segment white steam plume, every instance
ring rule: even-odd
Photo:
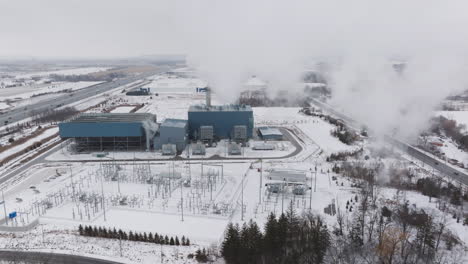
[[[339,1],[297,0],[293,1],[251,0],[224,1],[220,0],[188,1],[176,0],[177,24],[189,55],[189,63],[197,68],[201,76],[207,80],[221,98],[228,102],[234,101],[243,83],[249,75],[255,74],[268,81],[274,90],[295,88],[306,62],[313,60],[327,61],[332,64],[330,75],[333,92],[333,101],[354,117],[367,123],[375,130],[385,132],[394,130],[405,136],[414,135],[427,121],[433,108],[447,95],[466,88],[466,66],[464,62],[468,54],[468,36],[465,32],[468,25],[468,16],[464,15],[468,7],[468,2],[461,0],[444,1],[432,0],[412,0],[377,1],[373,0]],[[409,64],[402,76],[397,75],[390,65],[391,59],[402,58]]]

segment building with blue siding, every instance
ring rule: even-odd
[[[144,149],[149,150],[151,141],[158,128],[155,115],[147,113],[127,113],[123,114],[117,113],[99,113],[97,114],[81,114],[75,118],[59,124],[59,134],[62,139],[74,139],[76,148],[79,151],[125,150]]]
[[[177,119],[167,119],[159,126],[159,131],[156,135],[154,139],[154,148],[158,150],[161,149],[163,145],[169,144],[173,144],[176,146],[177,152],[181,152],[185,149],[188,139],[188,124],[187,120]]]
[[[194,105],[189,108],[188,115],[188,119],[189,135],[191,139],[196,140],[200,139],[200,127],[213,126],[214,139],[233,139],[234,131],[235,126],[246,126],[246,134],[247,138],[252,138],[253,133],[254,121],[252,107],[245,105],[228,105],[218,106]]]

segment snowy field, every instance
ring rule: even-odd
[[[8,150],[1,152],[0,153],[0,161],[9,156],[18,152],[23,151],[23,150],[37,142],[41,141],[41,140],[58,133],[58,127],[54,127],[46,130],[36,137],[33,138],[23,143],[8,149]]]
[[[204,88],[208,85],[206,82],[200,79],[196,78],[180,78],[173,76],[161,76],[157,75],[150,78],[152,82],[144,86],[144,88],[150,88],[152,93],[197,93],[196,88]]]
[[[121,106],[117,107],[110,112],[112,113],[128,113],[134,109],[136,107],[134,106]]]
[[[362,147],[367,149],[369,142],[364,141],[351,145],[344,144],[330,134],[336,128],[321,118],[302,115],[299,108],[273,107],[254,107],[255,126],[270,125],[288,129],[302,147],[302,151],[293,157],[278,159],[265,158],[282,157],[294,152],[296,148],[288,141],[268,142],[277,146],[275,151],[255,151],[248,147],[244,148],[239,160],[143,161],[137,159],[170,159],[157,152],[109,152],[105,158],[96,158],[97,153],[77,154],[70,152],[71,145],[65,143],[45,159],[47,163],[38,164],[17,175],[5,184],[5,205],[8,213],[15,211],[20,214],[12,224],[22,226],[39,219],[40,225],[26,232],[18,233],[0,233],[0,248],[24,248],[98,256],[130,263],[159,263],[162,249],[166,263],[194,263],[186,257],[200,247],[220,244],[228,222],[241,223],[253,219],[263,228],[267,215],[271,212],[280,214],[292,205],[298,214],[310,211],[321,215],[330,228],[337,224],[336,216],[325,214],[323,209],[333,204],[344,213],[346,219],[351,219],[353,213],[344,209],[349,201],[357,209],[358,203],[353,201],[360,189],[355,187],[355,181],[336,174],[331,169],[336,163],[326,161],[326,157],[333,153],[355,150]],[[156,114],[159,123],[166,118],[187,119],[187,109],[191,104],[204,103],[204,96],[200,94],[164,93],[158,96],[124,96],[119,88],[76,105],[78,109],[84,109],[107,98],[107,103],[90,111],[98,111],[117,106],[113,112],[127,112],[134,108],[127,105],[144,104],[139,113],[147,112]],[[78,237],[76,231],[79,224],[120,228],[127,231],[156,232],[166,235],[188,236],[194,245],[190,247],[163,246],[125,241],[121,258],[118,240]],[[439,218],[445,216],[437,208],[436,198],[430,202],[427,196],[411,191],[398,191],[392,188],[382,187],[377,190],[381,196],[378,204],[391,206],[396,197],[404,195],[410,202]],[[282,191],[275,192],[268,190],[265,184],[274,182],[267,176],[274,169],[299,170],[306,175],[303,194],[296,194],[294,185],[281,183]],[[448,216],[448,228],[464,242],[468,243],[468,229]],[[215,155],[226,157],[226,141],[221,141],[216,148],[207,148],[206,158]],[[402,167],[420,169],[418,164],[404,160],[402,155]],[[447,152],[457,156],[462,155],[447,145]],[[184,151],[181,157],[200,158]],[[382,160],[387,166],[397,158]],[[127,159],[130,161],[114,161],[114,159]],[[154,77],[152,81],[159,81],[159,77]],[[219,104],[214,96],[214,104]],[[261,163],[257,158],[264,158]]]
[[[228,144],[225,140],[218,142],[217,147],[206,147],[206,155],[192,155],[192,147],[188,147],[179,155],[184,158],[194,159],[209,158],[215,156],[237,159],[266,158],[274,158],[287,156],[295,151],[296,147],[289,141],[270,141],[266,143],[275,146],[275,150],[254,150],[252,147],[256,144],[264,142],[251,140],[249,143],[250,147],[241,147],[241,155],[230,155],[227,148]],[[167,155],[162,155],[161,151],[120,151],[110,152],[104,157],[96,157],[97,154],[103,152],[77,153],[72,149],[74,144],[70,143],[67,145],[63,144],[63,147],[50,155],[46,159],[50,161],[88,160],[116,160],[129,159],[171,159],[175,156]]]
[[[67,91],[77,90],[92,86],[102,82],[62,82],[60,83],[43,84],[35,85],[23,86],[10,88],[6,88],[0,89],[0,100],[6,100],[25,99],[42,94],[47,93],[57,93]]]
[[[60,75],[83,75],[104,71],[105,71],[111,68],[108,67],[80,67],[82,68],[61,69],[62,70],[46,71],[37,72],[25,73],[20,73],[15,76],[18,79],[22,78],[27,79],[38,76],[39,77],[46,77],[53,74]]]

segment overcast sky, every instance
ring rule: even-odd
[[[0,56],[49,56],[58,57],[117,56],[121,57],[143,55],[141,54],[177,53],[183,51],[181,44],[175,32],[176,28],[174,25],[175,13],[173,2],[169,0],[139,0],[133,1],[111,0],[0,0]]]
[[[0,56],[41,56],[66,57],[115,56],[120,57],[167,53],[198,53],[199,48],[223,42],[240,43],[250,40],[248,45],[256,50],[269,49],[273,52],[282,53],[286,50],[297,49],[318,50],[323,53],[323,46],[333,53],[342,46],[353,50],[371,46],[393,50],[412,48],[412,52],[429,43],[435,47],[442,41],[443,48],[459,43],[463,47],[467,39],[468,17],[468,0],[400,0],[386,1],[364,0],[349,1],[329,0],[248,0],[75,0],[0,0]],[[289,40],[287,44],[273,45],[285,39]],[[341,46],[334,49],[327,48]]]

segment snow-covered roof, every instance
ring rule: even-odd
[[[252,76],[250,79],[249,78],[245,84],[245,86],[250,87],[266,87],[267,85],[267,83],[259,78],[255,76]]]
[[[187,126],[187,120],[179,119],[173,119],[167,118],[161,125],[161,127],[172,127],[183,128]]]
[[[259,127],[258,129],[262,136],[282,136],[282,135],[281,131],[277,128],[271,127]]]

